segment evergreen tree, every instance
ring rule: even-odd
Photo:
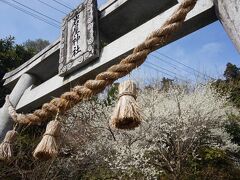
[[[218,91],[224,95],[227,95],[229,100],[235,107],[240,108],[240,67],[239,69],[236,65],[229,63],[227,63],[226,68],[224,72],[224,78],[225,76],[226,80],[219,79],[215,82],[213,83],[213,87],[217,89]],[[240,127],[239,123],[240,121],[240,117],[238,116],[232,116],[230,113],[229,118],[229,124],[226,125],[227,132],[232,135],[232,141],[233,139],[234,143],[240,144]]]
[[[228,63],[225,71],[224,72],[224,78],[225,76],[226,80],[231,80],[229,81],[234,80],[240,79],[239,78],[240,74],[239,69],[237,66],[232,64],[233,63]]]
[[[18,67],[22,64],[28,60],[47,45],[50,44],[48,43],[50,42],[39,39],[32,41],[29,40],[21,45],[15,44],[15,39],[12,35],[3,39],[0,39],[0,79],[1,79],[3,78],[4,74]],[[0,107],[2,106],[5,100],[5,98],[6,94],[10,93],[8,89],[4,87],[3,86],[3,81],[1,80],[0,83]]]
[[[24,43],[23,44],[23,45],[26,49],[35,52],[33,53],[37,53],[39,52],[43,49],[50,44],[49,41],[40,39],[35,39],[37,40],[28,40]]]

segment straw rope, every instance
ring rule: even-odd
[[[169,19],[157,30],[153,32],[146,38],[144,42],[139,45],[133,50],[132,54],[128,55],[126,58],[122,59],[120,63],[112,66],[104,72],[101,73],[96,76],[95,80],[89,80],[85,82],[82,86],[78,85],[76,86],[68,92],[66,92],[59,97],[61,98],[55,98],[48,103],[43,104],[42,108],[37,110],[30,114],[19,114],[11,112],[14,116],[13,120],[18,123],[25,124],[38,124],[41,122],[53,117],[57,114],[58,110],[63,113],[81,101],[81,100],[88,99],[94,95],[104,90],[107,86],[111,84],[116,80],[130,73],[134,69],[141,65],[146,59],[149,53],[153,51],[160,46],[168,42],[172,36],[173,33],[180,28],[183,23],[185,19],[187,14],[193,9],[197,1],[198,0],[186,0],[181,3],[177,9]]]

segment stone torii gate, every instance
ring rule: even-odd
[[[12,90],[10,97],[11,102],[18,112],[22,112],[27,113],[39,107],[53,97],[57,97],[75,85],[84,83],[87,80],[93,78],[99,73],[105,70],[112,65],[118,63],[122,57],[125,57],[153,31],[159,28],[174,11],[182,0],[110,0],[98,9],[95,0],[87,0],[80,5],[65,18],[63,22],[61,37],[18,68],[10,72],[6,73],[3,79],[5,86]],[[193,10],[189,13],[181,30],[175,34],[169,43],[187,35],[219,19],[240,53],[240,0],[198,0],[197,4]],[[9,116],[6,102],[0,110],[0,139],[2,139],[7,131],[12,128],[12,122]]]

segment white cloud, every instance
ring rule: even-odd
[[[223,49],[223,44],[218,42],[212,42],[205,44],[201,47],[200,51],[201,53],[216,54],[222,51]]]

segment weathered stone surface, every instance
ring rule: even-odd
[[[99,37],[97,20],[98,16],[97,9],[96,0],[87,0],[80,5],[67,16],[63,21],[61,40],[60,54],[59,61],[59,72],[62,77],[72,72],[80,67],[85,65],[89,63],[94,59],[96,59],[99,55]]]
[[[13,89],[19,78],[25,73],[29,73],[38,77],[40,82],[46,80],[50,78],[58,73],[58,64],[60,44],[59,39],[54,42],[45,48],[44,49],[29,60],[17,68],[5,74],[3,78],[4,81],[5,79],[4,86],[10,88],[8,89]]]
[[[9,97],[10,100],[13,106],[16,107],[16,105],[17,105],[25,90],[32,85],[35,81],[36,80],[35,77],[29,74],[23,74],[14,88],[11,93]],[[8,111],[8,107],[6,102],[0,110],[0,141],[3,139],[7,131],[8,131],[13,128],[13,122],[10,118]]]
[[[224,27],[224,28],[235,45],[235,46],[240,54],[240,0],[214,0],[216,11],[219,18]]]
[[[140,25],[144,23],[144,22],[177,4],[177,0],[147,0],[149,1],[142,0],[141,2],[138,0],[111,0],[105,3],[99,8],[100,42],[104,45],[111,43],[114,40],[130,31]],[[6,74],[3,79],[5,80],[4,85],[10,89],[14,87],[21,75],[27,72],[34,75],[40,79],[40,83],[46,81],[52,77],[58,74],[60,43],[60,38],[55,42],[48,47],[18,68]],[[139,4],[145,3],[141,6],[136,6],[140,9],[132,11],[134,3]],[[121,21],[116,20],[117,17],[121,18],[125,17],[125,21],[129,21],[123,25]],[[111,29],[116,26],[122,28],[117,31],[106,31]],[[141,7],[144,6],[144,12],[143,14]],[[136,19],[141,19],[141,21],[136,21]],[[148,15],[144,18],[142,17]]]
[[[151,19],[152,18],[170,8],[178,3],[177,0],[109,0],[104,6],[100,7],[101,12],[100,21],[100,27],[101,35],[104,35],[108,43],[113,41],[130,31]]]
[[[23,95],[17,106],[17,109],[22,112],[28,112],[32,110],[37,107],[41,106],[45,102],[51,100],[52,97],[57,97],[63,92],[67,91],[71,88],[76,84],[83,84],[86,80],[94,78],[97,74],[105,70],[110,66],[114,64],[118,63],[121,58],[127,55],[139,44],[153,31],[159,28],[165,21],[176,9],[179,6],[177,5],[159,15],[147,22],[131,31],[118,39],[107,45],[101,50],[101,53],[99,58],[88,66],[85,66],[74,72],[69,76],[63,78],[57,75],[46,81],[33,89],[27,89]],[[173,41],[191,33],[217,20],[213,4],[211,0],[199,0],[195,8],[189,13],[181,30],[176,34],[172,40]]]

